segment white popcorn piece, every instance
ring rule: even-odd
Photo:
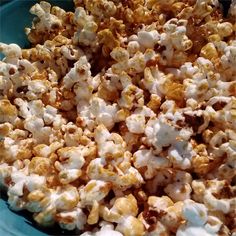
[[[130,41],[127,46],[127,50],[130,56],[134,56],[136,52],[137,53],[140,49],[140,46],[138,42],[136,41]]]
[[[9,188],[8,193],[12,195],[21,196],[23,195],[23,188],[25,187],[31,192],[37,189],[38,189],[44,185],[46,180],[44,176],[33,175],[27,176],[22,172],[18,171],[19,172],[13,172],[11,175],[12,182],[15,183]]]
[[[142,30],[138,32],[138,41],[140,45],[146,48],[153,48],[157,42],[158,42],[160,37],[158,32],[155,30],[149,32],[145,31],[142,31]]]
[[[185,218],[186,219],[192,224],[197,225],[195,226],[200,226],[204,225],[207,221],[207,208],[202,204],[196,203],[192,201],[185,201],[185,204],[183,208],[183,214]]]
[[[7,178],[9,178],[11,175],[12,171],[14,171],[14,167],[12,167],[5,163],[1,164],[0,165],[0,186],[7,186],[10,184],[6,182]]]
[[[164,190],[168,195],[172,199],[176,202],[179,201],[183,201],[187,199],[190,199],[190,195],[192,190],[190,185],[187,183],[180,183],[176,182],[178,183],[169,184]]]
[[[119,231],[125,235],[135,235],[140,236],[144,235],[144,227],[142,223],[136,218],[132,216],[127,216],[123,221],[119,222],[116,228],[117,231]]]
[[[172,125],[170,121],[166,120],[166,118],[164,117],[159,117],[159,119],[154,120],[150,120],[147,124],[145,131],[146,137],[147,135],[148,140],[155,148],[157,152],[161,152],[161,151],[163,147],[167,147],[171,145],[173,146],[177,144],[177,138],[180,139],[187,141],[191,135],[191,131],[186,129],[179,130],[173,125]]]
[[[78,47],[77,47],[70,45],[63,45],[61,48],[61,52],[67,59],[72,60],[77,60],[82,56],[84,56],[84,52]]]
[[[30,81],[28,85],[28,89],[29,91],[27,92],[27,96],[31,99],[35,99],[41,97],[43,94],[47,92],[49,88],[49,84],[48,81],[37,80],[34,80]]]
[[[62,188],[58,187],[56,190],[44,188],[43,187],[40,193],[38,190],[31,192],[28,196],[29,201],[26,205],[27,209],[32,212],[35,212],[34,219],[40,224],[46,226],[53,224],[57,218],[57,212],[65,212],[75,210],[75,214],[73,211],[72,216],[75,218],[73,219],[76,223],[78,216],[82,220],[84,217],[83,213],[79,209],[75,209],[78,203],[78,192],[76,188],[71,186]],[[60,223],[64,226],[62,221],[67,219],[58,219]],[[76,225],[83,227],[83,223],[82,221]]]
[[[25,208],[25,202],[19,197],[15,195],[11,195],[11,193],[8,198],[8,203],[10,208],[15,211],[19,211]]]
[[[85,159],[84,158],[89,152],[88,148],[85,147],[80,145],[81,146],[75,147],[67,147],[59,149],[58,152],[60,162],[58,161],[55,162],[55,167],[60,171],[59,176],[61,183],[66,184],[67,184],[79,178],[81,174],[82,174],[81,169],[85,163]]]
[[[128,128],[128,130],[132,133],[139,134],[144,133],[145,127],[145,117],[143,115],[139,114],[132,114],[132,115],[126,118],[126,124]]]
[[[167,123],[168,122],[163,122],[160,120],[152,120],[147,123],[147,126],[145,130],[145,133],[150,141],[151,144],[155,146],[155,148],[157,148],[159,152],[161,151],[163,146],[168,146],[174,142],[175,142],[178,132],[172,125]]]
[[[18,139],[20,138],[20,134],[18,137],[16,135],[16,140],[15,140],[9,137],[5,137],[3,141],[2,140],[1,149],[2,153],[1,154],[1,158],[7,162],[7,163],[10,162],[20,159],[30,158],[32,155],[31,151],[27,150],[27,149],[32,147],[34,143],[34,140],[30,138],[29,139],[17,140]],[[25,154],[24,152],[25,150]]]
[[[229,10],[229,14],[234,17],[235,15],[236,17],[236,2],[233,0],[231,3]]]
[[[213,209],[217,211],[221,211],[225,213],[228,213],[230,210],[230,202],[226,200],[222,199],[218,199],[211,194],[210,191],[206,191],[205,195],[204,196],[204,203],[207,204],[210,209]]]
[[[39,18],[39,22],[34,26],[40,31],[52,31],[56,28],[58,27],[58,28],[62,26],[62,23],[60,19],[54,15],[50,13],[51,9],[51,5],[47,2],[43,1],[39,3],[41,4],[36,4],[30,9],[30,13],[35,15]]]
[[[164,32],[160,36],[160,45],[164,46],[167,48],[162,52],[163,56],[165,56],[168,61],[171,61],[174,55],[174,48],[175,50],[184,51],[189,50],[192,46],[192,42],[186,35],[186,29],[187,21],[185,20],[179,20],[175,18],[172,18],[172,19],[166,22],[163,28],[164,28]]]
[[[95,131],[95,141],[97,142],[98,146],[98,155],[101,157],[113,157],[111,158],[119,157],[123,156],[125,149],[125,143],[120,135],[114,133],[110,133],[104,126],[101,125],[97,127]]]
[[[82,230],[84,229],[84,225],[86,224],[86,216],[84,212],[79,208],[78,208],[71,211],[65,212],[61,212],[56,215],[56,219],[58,220],[59,224],[62,229],[71,230],[77,229]]]
[[[154,155],[151,150],[143,149],[145,150],[140,150],[134,153],[134,164],[135,168],[147,167],[147,169],[145,172],[145,178],[149,179],[154,177],[157,171],[162,168],[166,168],[170,166],[170,162],[167,158],[163,157],[159,157]]]
[[[75,14],[74,19],[76,23],[79,27],[78,32],[75,33],[73,39],[72,39],[75,44],[79,43],[86,46],[94,46],[94,42],[96,41],[96,35],[97,27],[98,27],[93,18],[93,16],[88,15],[85,10],[81,7],[77,7],[75,11]]]
[[[224,54],[221,58],[222,63],[225,67],[229,67],[231,70],[235,71],[236,55],[236,46],[234,45],[229,45],[231,46],[227,46],[224,50]]]
[[[168,155],[170,159],[174,166],[179,167],[182,169],[185,169],[190,167],[191,165],[191,161],[192,159],[196,154],[192,147],[191,143],[188,142],[183,140],[184,141],[178,141],[170,147],[168,151]]]
[[[44,117],[43,115],[44,122],[47,126],[48,125],[54,122],[55,117],[57,114],[57,109],[49,105],[48,104],[45,108]]]
[[[6,63],[10,63],[11,64],[17,65],[18,59],[21,58],[22,54],[21,49],[17,44],[9,44],[9,45],[2,43],[0,43],[0,52],[1,52],[6,56],[4,60]]]
[[[183,214],[185,219],[187,220],[187,224],[179,227],[179,228],[176,235],[180,236],[189,235],[198,235],[199,233],[205,235],[217,235],[218,232],[222,223],[218,220],[213,227],[206,222],[209,218],[207,212],[207,208],[202,204],[196,203],[192,201],[185,201],[185,204],[183,210]]]
[[[62,126],[62,130],[65,132],[64,137],[65,142],[67,146],[71,147],[73,146],[77,146],[80,141],[81,138],[83,134],[82,131],[82,129],[77,127],[76,125],[71,122],[68,123]]]
[[[161,97],[163,96],[164,90],[164,85],[166,81],[166,75],[162,72],[157,69],[159,68],[155,68],[149,69],[151,68],[147,67],[144,70],[144,77],[143,82],[146,89],[148,89],[151,94],[156,94]]]
[[[29,131],[33,134],[33,138],[35,139],[37,143],[46,143],[46,145],[49,141],[49,136],[51,133],[51,128],[49,127],[44,127],[44,124],[43,119],[33,116],[31,117],[26,119],[24,123],[24,128]],[[40,130],[40,132],[37,131]]]
[[[80,235],[83,236],[111,236],[109,235],[116,236],[121,236],[123,235],[119,232],[115,230],[114,231],[114,226],[111,224],[104,224],[98,231],[94,232],[86,232]]]
[[[63,78],[63,82],[65,86],[65,88],[70,89],[76,83],[80,81],[86,81],[91,76],[90,67],[91,67],[87,60],[86,56],[82,56],[74,65],[74,66],[67,75]]]
[[[91,101],[90,110],[93,116],[95,117],[97,124],[102,124],[109,129],[110,129],[114,126],[115,122],[114,118],[116,113],[117,113],[118,109],[117,110],[117,105],[115,104],[110,105],[106,104],[104,100],[99,98],[93,98]]]

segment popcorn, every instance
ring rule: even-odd
[[[79,144],[82,137],[82,129],[77,127],[76,125],[71,122],[70,122],[65,125],[62,126],[62,130],[65,132],[64,137],[65,142],[67,146],[75,146]]]
[[[13,64],[17,64],[17,61],[20,57],[21,59],[22,54],[21,49],[17,44],[9,44],[9,45],[2,43],[0,43],[0,52],[1,52],[6,56],[4,60],[7,63]]]
[[[154,120],[150,120],[147,124],[147,126],[145,130],[145,133],[150,143],[151,144],[155,147],[156,151],[157,152],[161,152],[161,151],[163,147],[167,147],[173,143],[175,143],[178,136],[179,139],[183,139],[183,141],[179,143],[180,146],[184,140],[187,140],[188,140],[191,134],[192,133],[188,130],[179,130],[173,125],[172,125],[170,121],[166,120],[164,116],[158,119]],[[165,137],[165,139],[162,138]],[[176,145],[178,145],[177,142]]]
[[[0,51],[5,57],[0,64],[0,188],[7,193],[9,205],[14,211],[25,210],[33,213],[33,218],[39,225],[46,226],[57,224],[63,229],[79,231],[83,235],[151,236],[161,235],[233,235],[235,230],[235,212],[236,124],[236,68],[234,0],[231,4],[228,16],[223,18],[218,1],[212,0],[183,1],[171,0],[148,1],[74,0],[75,10],[69,12],[45,2],[36,3],[29,11],[35,16],[31,28],[25,29],[32,48],[22,49],[17,45],[0,43]]]
[[[116,230],[122,233],[123,235],[128,236],[135,235],[140,236],[144,235],[144,227],[142,223],[136,218],[132,216],[127,217],[127,218],[117,225]]]
[[[213,5],[213,1],[211,0],[206,1],[198,0],[197,0],[195,5],[194,8],[193,13],[197,18],[202,19],[209,15],[210,13],[211,15],[212,10],[213,10],[211,6],[212,3]]]
[[[8,185],[7,180],[10,177],[13,170],[13,167],[12,167],[5,163],[4,163],[0,165],[0,185],[2,186],[6,186]]]
[[[192,46],[192,42],[186,35],[186,29],[187,21],[185,20],[179,20],[175,18],[172,19],[168,21],[167,21],[163,27],[164,31],[165,32],[160,35],[160,44],[161,46],[165,46],[166,49],[162,53],[165,58],[166,58],[168,62],[170,62],[174,56],[174,50],[181,51],[185,51],[189,50]]]
[[[111,105],[107,105],[104,100],[103,100],[99,98],[93,98],[91,102],[90,109],[93,116],[96,117],[96,121],[98,124],[102,124],[106,126],[109,130],[110,129],[114,126],[115,123],[114,118],[117,111],[117,105],[115,104]]]
[[[6,99],[2,99],[0,102],[0,123],[8,122],[13,123],[14,121],[17,117],[17,110],[15,106],[11,104],[11,102],[10,101]]]
[[[87,61],[87,58],[84,56],[80,58],[79,61],[74,64],[74,68],[70,70],[70,71],[63,79],[63,83],[65,86],[65,88],[69,89],[73,87],[75,83],[79,82],[80,81],[86,81],[89,77],[91,75],[90,70],[90,65]]]
[[[77,179],[81,176],[82,172],[81,169],[83,166],[85,162],[84,156],[88,156],[89,152],[88,148],[81,146],[77,146],[79,147],[67,147],[59,149],[58,152],[60,162],[56,160],[55,165],[56,169],[60,172],[59,175],[59,179],[62,184],[67,184]]]
[[[75,13],[74,20],[79,27],[79,28],[78,32],[75,33],[73,39],[72,39],[75,44],[79,43],[86,46],[90,46],[88,45],[94,46],[94,42],[96,38],[97,25],[95,21],[93,20],[93,16],[87,15],[85,11],[82,7],[78,7],[77,9],[76,7]]]
[[[193,149],[191,144],[186,142],[187,141],[177,141],[176,143],[169,148],[168,154],[170,159],[174,166],[179,167],[183,169],[189,168],[191,165],[191,159],[196,155]]]
[[[77,229],[82,230],[84,229],[84,226],[86,222],[86,216],[83,211],[79,208],[78,208],[73,211],[63,212],[56,214],[56,219],[58,220],[59,224],[62,229],[71,230]]]
[[[223,39],[223,37],[227,37],[230,36],[233,32],[233,28],[232,24],[228,22],[223,22],[225,23],[218,23],[217,26],[219,34]]]
[[[53,33],[59,31],[62,27],[62,20],[53,14],[51,14],[51,5],[47,2],[43,1],[38,4],[36,4],[30,9],[30,13],[37,16],[36,20],[37,18],[36,24],[34,21],[33,24],[32,29],[28,28],[26,28],[26,32],[30,41],[35,44],[43,41],[44,39],[43,35],[44,37],[45,33],[48,36]],[[37,36],[39,36],[38,40]]]
[[[230,46],[227,46],[224,51],[224,55],[221,58],[221,59],[223,66],[233,68],[231,69],[235,70],[233,69],[236,61],[236,46],[232,46],[234,45]]]
[[[141,134],[139,133],[144,133],[145,127],[145,117],[140,114],[132,114],[132,115],[126,118],[126,124],[128,128],[128,130],[132,133]]]
[[[235,1],[232,1],[229,9],[229,13],[232,17],[236,15],[236,6]]]
[[[130,193],[127,197],[119,198],[115,201],[114,205],[109,211],[106,207],[102,210],[103,218],[109,221],[115,222],[119,222],[116,228],[117,231],[119,231],[125,235],[129,236],[130,235],[144,235],[144,228],[142,223],[136,218],[133,216],[136,216],[138,212],[137,211],[137,203],[134,197]],[[125,216],[127,217],[121,218],[120,218],[120,214]]]
[[[92,15],[94,15],[100,18],[109,17],[113,16],[116,12],[116,5],[111,1],[106,1],[108,0],[102,1],[97,1],[93,0],[95,1],[89,2],[87,0],[86,5],[86,9],[90,11]]]
[[[160,37],[158,32],[155,30],[149,32],[143,31],[139,31],[138,34],[138,41],[140,45],[146,48],[152,48],[154,47],[156,43],[158,43]]]
[[[213,43],[209,43],[205,45],[201,50],[200,54],[201,56],[210,60],[212,60],[218,57],[218,54],[216,49]]]
[[[90,178],[93,179],[97,179],[112,182],[114,185],[123,190],[130,188],[132,186],[140,186],[144,181],[141,175],[135,168],[131,166],[129,162],[125,161],[123,165],[115,166],[111,165],[107,166],[110,168],[105,168],[105,165],[107,165],[105,158],[97,158],[93,160],[92,160],[89,165],[87,169],[87,173]],[[122,159],[119,160],[122,161]]]
[[[122,236],[122,234],[115,230],[114,229],[113,225],[107,224],[104,225],[103,224],[100,230],[93,233],[94,232],[86,232],[80,235],[83,236],[107,236],[111,235],[118,236]]]
[[[230,193],[228,199],[220,198],[216,198],[215,196],[220,194],[218,193],[225,190],[222,189],[227,189],[227,184],[223,181],[217,181],[211,180],[213,181],[208,181],[208,183],[193,181],[192,185],[194,192],[195,193],[200,192],[198,191],[203,192],[199,196],[202,202],[211,210],[219,211],[220,212],[227,213],[230,211],[232,202],[235,201],[231,198],[231,194]],[[229,189],[230,191],[230,186]]]
[[[30,11],[33,14],[38,15],[36,16],[40,19],[40,23],[35,26],[39,28],[39,29],[43,31],[44,29],[49,30],[51,30],[53,26],[54,28],[56,23],[57,24],[60,26],[60,20],[54,16],[55,15],[50,14],[50,4],[46,2],[42,2],[39,4],[37,4],[32,7]]]
[[[31,158],[32,154],[32,153],[31,149],[34,143],[34,140],[29,138],[30,139],[16,140],[18,139],[15,140],[9,137],[5,137],[3,141],[1,141],[1,146],[2,152],[0,155],[2,160],[6,161],[7,163],[10,162],[14,161],[18,159],[26,159]]]
[[[124,153],[125,144],[121,136],[118,135],[113,133],[114,134],[110,134],[108,130],[104,127],[102,126],[98,126],[95,131],[95,140],[98,144],[98,153],[100,157],[108,157],[116,158],[121,157]]]
[[[217,235],[217,232],[218,233],[222,223],[218,219],[213,226],[212,225],[207,223],[208,217],[207,211],[206,207],[202,204],[197,203],[190,201],[186,201],[183,209],[183,213],[184,217],[187,221],[187,225],[183,226],[180,226],[177,232],[177,235],[196,235],[200,233],[207,235]]]
[[[145,150],[140,150],[134,153],[134,166],[137,168],[147,167],[147,169],[144,174],[147,179],[153,178],[158,170],[158,169],[165,168],[170,166],[170,162],[167,158],[163,157],[154,156],[151,150],[147,150],[143,149]]]
[[[99,219],[99,203],[95,200],[93,203],[93,205],[89,215],[88,218],[87,222],[92,225],[97,223]]]
[[[170,184],[165,188],[165,192],[169,195],[168,196],[175,201],[183,201],[187,199],[190,199],[191,190],[191,186],[187,183],[172,183],[174,184]]]
[[[43,119],[33,116],[31,117],[26,119],[24,123],[24,128],[32,133],[33,137],[33,139],[35,139],[37,143],[42,143],[42,142],[47,144],[49,141],[49,136],[51,133],[51,128],[49,127],[44,127],[44,124]],[[38,129],[42,130],[41,131],[39,134]]]
[[[42,199],[35,200],[34,198],[30,198],[30,203],[27,207],[33,212],[34,212],[38,213],[34,215],[34,219],[39,223],[46,226],[54,223],[56,219],[57,213],[57,211],[65,211],[74,209],[78,202],[78,193],[75,187],[68,186],[63,189],[64,188],[59,188],[56,190],[43,189]],[[75,210],[75,214],[72,213],[73,217],[77,220],[76,217],[80,217],[81,221],[83,218],[83,214],[80,210]],[[78,226],[83,228],[83,222],[82,220],[80,225],[80,223],[77,224]],[[63,227],[63,218],[61,224]]]
[[[183,205],[182,202],[178,202],[174,204],[171,200],[171,199],[165,196],[161,197],[156,197],[152,196],[148,198],[148,208],[142,212],[142,216],[146,223],[148,227],[148,231],[153,233],[159,229],[154,229],[159,225],[160,225],[162,229],[161,231],[163,231],[168,234],[170,229],[171,232],[176,232],[177,228],[179,227],[180,223],[182,220],[182,216],[181,214]]]
[[[85,187],[81,189],[79,193],[80,193],[81,204],[86,205],[90,205],[94,202],[92,201],[101,201],[108,193],[110,189],[110,184],[100,180],[92,180],[88,182],[88,183]]]

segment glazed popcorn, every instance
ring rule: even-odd
[[[34,220],[41,226],[51,226],[58,224],[62,229],[85,236],[163,236],[236,235],[236,43],[236,2],[232,0],[227,16],[223,16],[220,1],[214,0],[179,1],[175,0],[120,1],[104,0],[74,0],[75,10],[69,12],[43,1],[32,6],[30,11],[34,16],[32,27],[25,29],[32,48],[22,50],[18,45],[0,43],[0,51],[5,57],[0,62],[0,189],[7,193],[10,208],[15,211],[26,210],[32,213]]]

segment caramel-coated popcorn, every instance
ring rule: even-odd
[[[84,236],[165,236],[236,235],[236,229],[236,41],[236,2],[232,0],[227,17],[223,16],[220,0],[193,0],[189,1],[167,0],[121,0],[74,0],[75,7],[74,12],[68,12],[43,0],[29,9],[35,17],[30,28],[25,29],[32,48],[22,49],[17,45],[0,43],[0,52],[6,56],[0,63],[0,188],[7,192],[9,207],[15,211],[28,210],[39,225],[48,226],[58,224],[62,229],[79,231]]]

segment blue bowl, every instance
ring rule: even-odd
[[[0,42],[8,43],[15,43],[22,47],[22,48],[26,48],[30,46],[23,28],[31,26],[31,23],[34,16],[29,13],[29,10],[33,4],[40,1],[34,0],[16,0],[12,1],[8,0],[0,0]],[[41,228],[34,222],[32,218],[32,214],[24,211],[20,212],[14,212],[9,209],[7,202],[7,197],[0,193],[0,236],[35,236],[58,235],[75,235],[75,232],[70,232],[62,231],[58,226],[53,228],[47,229]],[[74,5],[72,0],[49,0],[50,4],[59,6],[68,11],[73,9]]]

